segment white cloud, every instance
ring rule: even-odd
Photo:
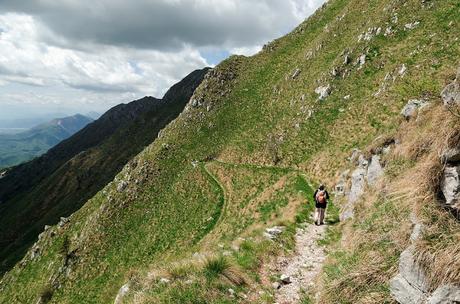
[[[103,108],[149,95],[161,97],[169,87],[195,69],[209,65],[203,54],[212,49],[217,54],[227,53],[249,55],[256,54],[264,43],[290,31],[326,0],[138,0],[134,1],[114,0],[22,0],[3,0],[0,9],[0,105],[8,103],[59,104],[88,109]]]
[[[174,52],[170,52],[99,45],[94,45],[94,52],[86,52],[78,50],[47,45],[42,41],[37,33],[39,26],[33,17],[27,15],[11,14],[0,15],[0,27],[2,31],[0,42],[0,80],[3,85],[7,83],[18,83],[39,86],[63,86],[73,88],[84,92],[78,92],[79,98],[84,102],[90,99],[99,100],[95,95],[106,95],[108,100],[112,100],[114,92],[120,96],[139,97],[146,95],[162,96],[166,88],[193,70],[207,65],[206,60],[202,58],[198,50],[187,47]],[[41,98],[24,94],[24,99],[30,100],[32,98],[41,103]],[[9,97],[1,93],[0,87],[0,103]],[[62,102],[69,98],[62,96]],[[50,100],[55,99],[49,93]],[[120,98],[115,98],[118,103]],[[71,98],[73,102],[79,102]]]

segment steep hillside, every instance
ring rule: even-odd
[[[23,256],[25,249],[29,247],[45,225],[57,224],[60,217],[68,216],[81,207],[83,203],[108,183],[130,159],[156,138],[160,130],[181,112],[195,89],[203,79],[208,69],[204,69],[193,72],[169,90],[161,100],[149,97],[114,107],[97,120],[73,136],[51,149],[44,155],[32,161],[8,170],[6,176],[0,179],[0,258],[3,271],[7,270],[15,262]]]
[[[329,208],[329,229],[323,245],[327,245],[328,258],[317,285],[305,286],[303,303],[395,303],[392,277],[397,275],[400,255],[410,243],[410,211],[425,217],[426,230],[413,252],[428,278],[423,296],[446,284],[459,285],[458,249],[459,223],[454,217],[456,203],[440,204],[456,191],[444,192],[443,162],[432,149],[444,141],[449,149],[458,146],[458,114],[455,102],[447,108],[442,104],[441,90],[454,80],[460,57],[458,19],[460,4],[455,0],[331,0],[290,34],[266,45],[260,53],[252,57],[232,56],[207,74],[183,112],[161,132],[159,138],[131,160],[113,180],[70,217],[54,227],[48,227],[21,262],[3,277],[0,286],[0,302],[97,303],[176,303],[273,303],[279,273],[266,273],[276,256],[293,254],[296,228],[308,223],[311,210],[312,185],[321,181],[332,187],[345,169],[352,169],[361,186],[344,174],[341,187],[348,196],[337,201],[342,208],[342,224],[332,225],[338,220],[336,208]],[[398,192],[398,181],[424,197],[414,205],[406,192]],[[401,118],[401,109],[413,98],[414,113],[421,112],[419,118]],[[364,182],[372,180],[377,155],[381,169],[372,186]],[[362,150],[361,157],[356,153],[349,161],[353,148]],[[431,187],[424,181],[431,176]],[[282,228],[264,230],[275,225]]]
[[[46,123],[42,124],[24,132],[7,135],[0,134],[0,168],[9,167],[32,159],[45,153],[50,148],[79,131],[88,124],[94,120],[91,118],[78,114],[77,115],[56,119]]]

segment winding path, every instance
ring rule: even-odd
[[[276,272],[279,276],[283,274],[289,277],[292,283],[288,284],[282,285],[275,295],[275,301],[279,304],[293,304],[300,303],[302,296],[304,290],[308,290],[314,286],[315,279],[321,270],[326,254],[323,247],[318,244],[318,241],[324,238],[327,225],[317,226],[313,224],[304,223],[296,230],[295,241],[296,245],[294,254],[286,257],[280,257],[275,260],[272,265],[267,265],[268,270],[272,273]],[[218,218],[213,226],[214,228],[221,222],[225,215],[227,207],[228,194],[225,188],[214,174],[210,172],[207,166],[210,163],[201,163],[202,168],[207,175],[212,179],[213,183],[217,184],[221,191],[223,196],[223,201]],[[308,179],[301,170],[291,168],[272,166],[267,166],[245,163],[241,164],[224,162],[219,160],[214,160],[215,162],[226,165],[249,167],[264,169],[277,169],[300,173],[308,182]]]

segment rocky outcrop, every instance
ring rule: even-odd
[[[432,294],[427,300],[427,304],[444,304],[459,303],[460,301],[460,289],[458,286],[450,285],[452,284],[448,284],[440,287],[434,292]]]
[[[399,272],[390,282],[390,291],[392,296],[398,303],[405,304],[446,304],[457,303],[460,299],[460,286],[456,286],[451,284],[440,285],[435,291],[431,293],[427,278],[423,269],[415,258],[415,247],[414,243],[421,237],[423,230],[423,224],[418,221],[414,213],[412,213],[410,218],[413,225],[413,230],[410,237],[411,245],[401,253],[399,263]]]
[[[460,161],[460,147],[456,147],[458,148],[452,148],[448,149],[443,153],[441,158],[443,163],[450,163],[448,164],[459,163]]]
[[[348,202],[352,203],[356,202],[359,198],[364,192],[364,188],[366,183],[366,176],[367,172],[365,168],[360,167],[354,170],[351,177],[351,187],[348,199]]]
[[[446,207],[453,209],[460,210],[460,165],[454,166],[449,165],[445,167],[441,184],[441,188],[445,201],[444,203]]]
[[[123,303],[123,299],[128,292],[129,292],[130,288],[129,283],[124,284],[119,290],[114,302],[114,304],[119,304]]]
[[[460,105],[460,68],[457,72],[457,76],[455,80],[444,88],[441,94],[442,99],[445,106]]]
[[[376,184],[377,180],[382,176],[384,172],[380,162],[380,156],[378,155],[373,155],[370,162],[367,173],[368,184],[372,186]]]
[[[327,98],[331,93],[331,89],[330,85],[325,85],[327,86],[322,86],[318,87],[315,89],[315,93],[319,95],[318,98],[319,100],[323,100]]]
[[[416,117],[420,109],[421,109],[427,105],[429,104],[425,101],[416,99],[412,99],[408,101],[408,102],[404,107],[401,112],[401,115],[407,120],[409,120]]]
[[[417,262],[414,253],[415,247],[413,244],[401,253],[399,264],[399,272],[390,282],[390,291],[392,295],[399,303],[406,304],[415,304],[422,303],[426,299],[426,295],[428,288],[427,280],[424,272]],[[417,219],[413,212],[411,215],[411,221],[413,225],[413,231],[411,237],[411,242],[413,243],[420,238],[423,227],[421,223]]]

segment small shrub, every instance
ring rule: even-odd
[[[218,256],[220,257],[208,259],[205,264],[204,267],[203,271],[206,278],[210,281],[214,280],[216,279],[226,271],[230,266],[230,264],[226,258],[222,256]]]
[[[40,298],[38,303],[44,304],[49,302],[52,299],[54,292],[53,288],[49,285],[48,285],[44,287],[43,288],[40,293]]]

